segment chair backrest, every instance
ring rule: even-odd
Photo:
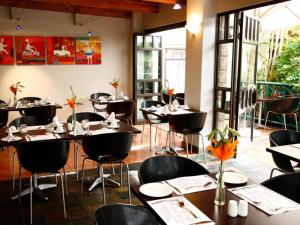
[[[269,103],[269,111],[272,111],[278,113],[289,113],[297,111],[299,107],[299,97],[288,97],[290,98],[285,98],[275,101]]]
[[[185,93],[176,93],[176,96],[175,94],[177,101],[178,101],[180,105],[184,105],[185,101]]]
[[[110,133],[95,135],[88,136],[84,137],[82,143],[84,152],[92,159],[97,161],[102,155],[103,162],[108,159],[117,160],[121,160],[126,158],[131,148],[132,142],[132,132],[113,132],[115,133]]]
[[[117,118],[122,120],[126,120],[132,118],[135,106],[135,105],[134,101],[123,101],[121,102],[112,102],[108,103],[106,110],[108,114],[112,114],[110,113],[114,112]]]
[[[159,101],[151,100],[146,100],[148,101],[143,101],[141,104],[141,108],[148,108],[152,106],[158,107],[156,106],[158,105],[164,106],[166,104],[164,103]]]
[[[90,121],[104,121],[105,119],[105,118],[98,114],[90,112],[78,112],[80,113],[76,113],[76,121],[81,122],[81,121],[86,119]],[[71,115],[67,118],[67,122],[70,123],[72,122],[72,115]]]
[[[170,116],[169,121],[169,127],[176,132],[181,133],[196,133],[200,132],[203,128],[205,124],[207,113],[205,112],[199,112],[195,113],[191,113],[174,115]]]
[[[39,100],[38,101],[42,99],[39,97],[24,97],[17,100],[22,102],[25,101],[26,101],[30,103],[34,103],[35,100]]]
[[[29,171],[33,173],[52,172],[56,172],[60,169],[64,167],[68,159],[69,150],[70,144],[69,146],[69,141],[65,140],[58,139],[54,140],[40,141],[24,142],[20,143],[17,147],[17,152],[20,164],[24,168]]]
[[[8,119],[8,110],[4,109],[0,109],[0,128],[5,127],[7,123]]]
[[[180,177],[206,174],[210,173],[206,169],[196,162],[191,160],[184,157],[176,156],[156,156],[158,157],[153,157],[146,160],[142,163],[139,169],[138,174],[140,183],[142,184],[161,181],[175,178]]]
[[[170,96],[165,93],[162,93],[161,96],[162,100],[165,104],[169,104],[169,102]],[[175,96],[171,96],[172,102],[175,98]]]
[[[115,204],[111,205],[107,205],[96,209],[95,214],[95,219],[98,225],[107,225],[159,225],[155,217],[147,208],[143,206],[139,206],[120,204]]]
[[[278,131],[273,131],[269,136],[270,146],[272,147],[286,145],[298,143],[300,143],[300,133],[295,131],[287,130],[276,130]],[[273,153],[272,155],[274,163],[275,163],[277,167],[287,172],[294,172],[294,171],[293,167],[289,158],[279,154]]]
[[[93,93],[92,95],[91,93],[90,99],[92,99],[96,100],[100,97],[102,96],[107,97],[112,96],[110,94],[106,93]]]
[[[52,122],[53,117],[56,115],[56,106],[54,105],[49,105],[47,106],[37,106],[29,108],[24,109],[24,116],[37,116],[45,119],[46,122],[44,123],[48,123]]]
[[[300,203],[300,173],[293,173],[289,174],[286,174],[274,177],[261,183],[264,186],[288,198],[293,200],[298,203]]]
[[[19,127],[23,124],[25,124],[29,126],[45,125],[49,123],[44,123],[46,122],[43,118],[35,116],[23,116],[25,117],[21,117],[17,118],[10,122],[9,126],[14,126],[18,128]]]

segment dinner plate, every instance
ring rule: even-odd
[[[68,133],[72,136],[75,136],[74,133],[74,131],[72,131]],[[85,135],[85,133],[81,133],[83,134],[76,134],[76,136],[80,136]]]
[[[55,130],[54,129],[53,133],[58,134],[62,134],[66,133],[66,129],[62,130],[64,131],[59,132]]]
[[[172,190],[172,189],[168,187],[169,186],[163,183],[148,183],[141,186],[140,185],[139,191],[144,195],[151,197],[159,198],[161,197],[165,197],[171,195],[173,191]]]
[[[108,125],[107,128],[113,129],[121,127],[119,125],[115,126]]]
[[[10,141],[18,141],[22,139],[21,137],[15,136],[13,140]],[[8,137],[5,137],[1,139],[1,141],[8,142]]]
[[[225,173],[224,171],[223,179],[224,183],[237,185],[242,184],[243,184],[247,183],[248,179],[247,177],[237,172],[230,171],[226,171]],[[218,179],[219,174],[220,173],[216,174],[216,178]]]

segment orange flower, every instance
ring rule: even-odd
[[[119,86],[119,80],[115,80],[115,78],[113,81],[108,84],[111,84],[116,90]]]
[[[167,91],[167,95],[171,96],[174,95],[174,88],[170,89],[172,88],[168,88]]]
[[[224,161],[229,159],[233,157],[236,151],[236,147],[238,143],[238,141],[237,140],[233,142],[232,141],[232,137],[227,143],[223,143],[217,146],[218,147],[208,146],[208,150],[210,150],[212,154],[218,158],[219,160]],[[212,139],[212,142],[215,144],[218,142],[214,139]]]
[[[10,88],[11,92],[15,95],[17,94],[17,88],[13,85],[11,85]]]
[[[68,104],[72,110],[73,109],[75,108],[75,98],[70,98],[68,99],[67,100]]]

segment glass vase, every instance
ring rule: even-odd
[[[76,122],[76,114],[74,109],[73,108],[72,115],[72,130],[75,130]]]
[[[224,172],[224,168],[222,160],[219,167],[219,174],[217,182],[217,186],[216,190],[214,203],[217,205],[221,206],[225,204],[225,191],[223,178]]]
[[[118,97],[118,92],[117,88],[115,88],[115,92],[116,100]]]
[[[16,106],[17,102],[17,96],[18,95],[14,94],[14,106]]]
[[[168,107],[170,111],[173,111],[172,98],[173,97],[169,95],[169,102]]]

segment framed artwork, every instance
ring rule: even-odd
[[[101,64],[101,41],[99,37],[80,37],[76,38],[76,64]]]
[[[47,37],[47,60],[48,64],[54,65],[65,64],[74,64],[75,58],[75,42],[74,38],[70,37]]]
[[[13,36],[6,36],[0,35],[0,65],[13,65],[14,63],[14,55],[13,40]]]
[[[15,38],[16,58],[16,63],[19,65],[38,65],[45,64],[45,38],[40,36],[16,36]]]

